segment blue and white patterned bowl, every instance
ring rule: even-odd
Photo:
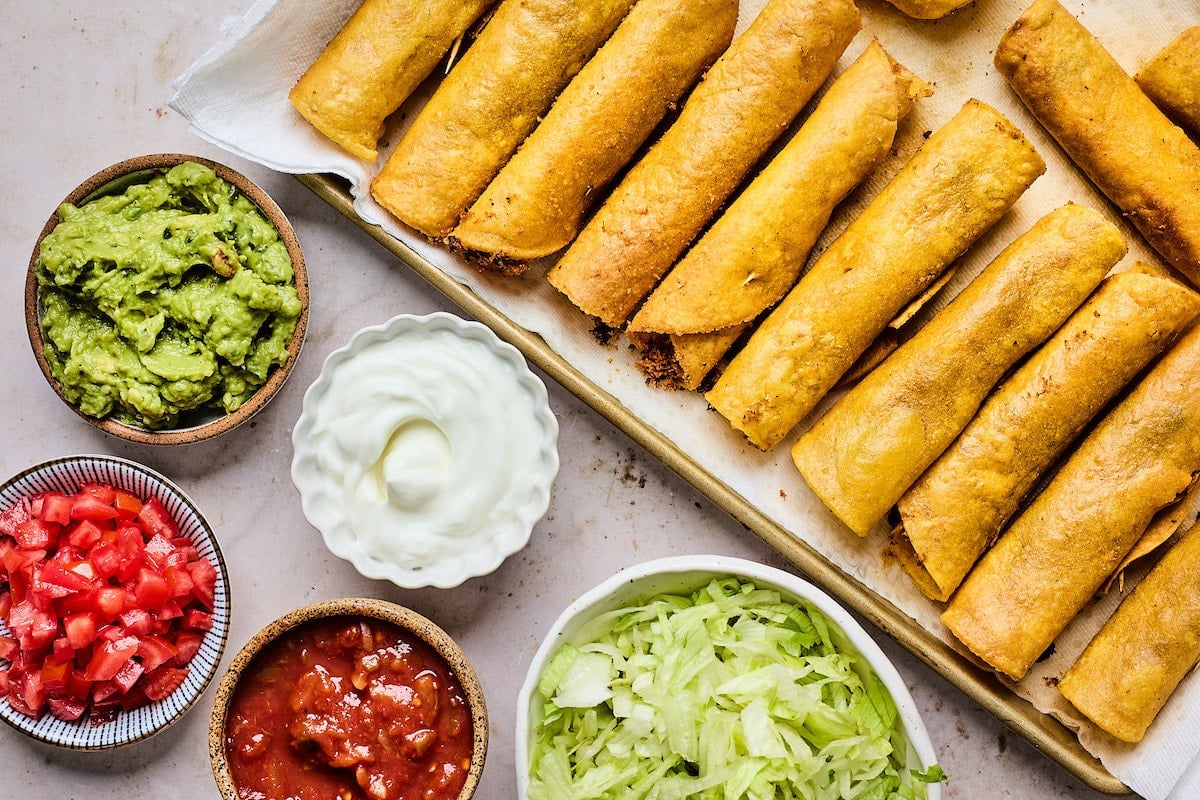
[[[48,713],[35,720],[12,709],[5,700],[0,699],[0,719],[33,739],[75,750],[101,750],[141,741],[161,731],[182,717],[192,707],[214,677],[226,646],[230,622],[230,601],[227,568],[212,530],[192,500],[175,484],[150,468],[122,458],[104,455],[78,455],[54,459],[29,468],[0,485],[0,509],[7,508],[23,497],[46,491],[73,493],[89,481],[102,482],[133,493],[142,498],[157,497],[178,524],[181,534],[193,543],[201,556],[209,559],[217,569],[212,628],[206,634],[199,651],[189,663],[189,672],[182,686],[164,699],[121,713],[111,722],[94,727],[85,717],[73,722],[58,720]],[[9,632],[0,618],[0,634]]]

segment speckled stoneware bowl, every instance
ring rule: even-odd
[[[0,699],[0,717],[9,725],[36,740],[74,750],[101,750],[142,741],[163,730],[180,719],[193,707],[215,675],[225,649],[229,629],[231,608],[227,568],[213,531],[193,501],[171,481],[149,468],[131,461],[107,455],[78,455],[54,459],[29,468],[0,485],[0,509],[6,509],[24,497],[48,490],[74,494],[85,482],[101,482],[128,491],[144,499],[153,496],[158,498],[178,525],[182,536],[190,540],[201,556],[210,560],[217,569],[212,627],[205,635],[199,650],[188,666],[189,672],[182,686],[164,699],[119,714],[114,721],[93,727],[85,717],[73,722],[59,720],[48,714],[37,720],[16,712]],[[9,633],[0,619],[0,633]]]
[[[288,359],[268,374],[266,382],[235,412],[227,414],[217,410],[194,414],[173,428],[151,429],[123,423],[112,418],[98,418],[85,414],[66,398],[60,384],[53,376],[44,353],[45,344],[40,323],[40,307],[36,268],[42,241],[60,222],[57,211],[51,215],[34,244],[26,280],[24,309],[29,339],[41,371],[60,398],[85,421],[107,433],[125,440],[152,445],[188,444],[208,439],[233,429],[249,419],[266,405],[283,386],[300,352],[305,337],[309,302],[307,275],[302,252],[293,228],[283,212],[269,195],[242,174],[227,166],[210,160],[186,154],[162,153],[135,157],[107,167],[86,180],[60,202],[79,206],[98,196],[120,192],[182,162],[191,161],[210,167],[222,179],[233,185],[257,206],[278,232],[292,261],[296,290],[302,305],[302,312],[288,346]]]
[[[481,684],[462,650],[446,632],[427,618],[403,606],[373,598],[340,598],[310,604],[280,617],[254,635],[235,656],[216,690],[209,726],[209,752],[214,777],[223,800],[241,800],[233,779],[225,750],[225,728],[230,706],[240,679],[260,652],[283,634],[307,622],[328,617],[355,616],[372,618],[390,623],[414,635],[429,646],[448,665],[464,692],[469,707],[473,733],[471,762],[466,781],[456,800],[470,800],[474,795],[482,773],[487,752],[489,732],[486,704]]]
[[[794,574],[748,560],[715,555],[690,555],[652,560],[620,571],[580,596],[567,607],[553,624],[533,658],[517,700],[515,735],[518,798],[525,800],[530,782],[530,762],[534,731],[542,718],[543,704],[537,696],[537,687],[544,671],[562,644],[571,641],[586,623],[598,616],[661,593],[691,593],[715,578],[731,576],[750,581],[759,587],[778,591],[785,600],[817,609],[842,630],[850,644],[867,662],[888,690],[898,710],[908,744],[906,765],[912,769],[925,769],[936,762],[936,754],[918,710],[902,678],[872,638],[845,609],[826,593]],[[942,800],[942,784],[928,784],[926,790],[926,800]]]

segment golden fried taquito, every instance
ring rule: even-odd
[[[694,390],[749,323],[781,299],[793,285],[834,209],[890,152],[899,124],[917,97],[928,93],[927,85],[891,58],[875,40],[832,85],[802,127],[663,280],[627,326],[630,333],[663,335],[649,345],[663,350],[663,358],[673,359],[682,387]]]
[[[1141,68],[1134,79],[1151,100],[1171,118],[1196,134],[1200,134],[1200,26],[1186,29]]]
[[[1200,284],[1200,148],[1164,115],[1096,39],[1056,0],[1036,0],[1003,36],[995,53],[995,64],[1020,98],[1074,161],[1142,233],[1149,243],[1171,264],[1194,283]]]
[[[689,97],[676,120],[642,158],[630,169],[549,273],[549,280],[584,312],[615,328],[621,326],[833,71],[839,57],[861,26],[860,15],[852,0],[769,0],[746,30],[715,63]]]
[[[1176,542],[1123,602],[1057,684],[1060,691],[1079,711],[1105,731],[1126,742],[1139,742],[1180,682],[1200,661],[1200,525],[1191,529]]]
[[[1127,250],[1119,230],[1096,211],[1070,203],[1041,218],[1033,227],[1010,244],[944,308],[913,336],[841,398],[793,445],[792,458],[808,485],[833,513],[859,536],[865,535],[968,424],[992,389],[1017,362],[1053,334],[1096,287]]]
[[[1019,680],[1095,594],[1160,511],[1173,503],[1188,488],[1200,466],[1200,327],[1192,327],[1084,438],[1029,506],[1021,512],[966,578],[941,617],[951,632],[979,658],[1007,676]]]
[[[1112,274],[1066,324],[993,393],[948,450],[915,482],[897,503],[901,523],[893,535],[894,552],[923,593],[935,600],[946,601],[1017,509],[1021,501],[1082,430],[1154,357],[1161,353],[1200,312],[1200,295],[1171,277],[1141,270]]]
[[[452,234],[466,250],[523,261],[555,253],[574,239],[587,206],[634,155],[668,110],[731,43],[738,12],[738,0],[640,0],[613,35],[564,90],[548,114],[472,206]]]
[[[470,48],[430,98],[370,186],[374,200],[407,225],[432,238],[445,237],[536,125],[560,92],[615,29],[633,4],[633,0],[503,0]]]
[[[377,143],[384,133],[385,121],[433,70],[455,40],[493,4],[494,0],[365,0],[289,92],[289,99],[298,112],[325,136],[356,157],[372,163],[377,159]]]
[[[908,16],[918,19],[939,19],[954,11],[967,5],[974,0],[888,0],[888,2]]]
[[[761,323],[706,396],[708,402],[755,445],[765,450],[777,444],[808,414],[898,314],[940,276],[950,264],[1003,215],[1046,167],[1043,161],[1019,130],[989,105],[970,99],[950,121],[933,133],[912,158],[814,263],[774,311]]]

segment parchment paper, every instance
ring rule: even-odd
[[[897,564],[883,556],[886,534],[882,525],[862,541],[838,523],[809,491],[789,460],[789,447],[806,423],[768,455],[750,446],[695,394],[648,389],[625,344],[601,347],[590,333],[591,322],[543,280],[547,264],[539,264],[518,280],[480,273],[399,225],[370,199],[367,188],[405,125],[436,83],[436,74],[394,118],[374,166],[356,160],[322,138],[292,108],[285,94],[358,4],[357,0],[259,0],[243,17],[226,21],[220,40],[177,81],[171,106],[189,120],[195,134],[240,156],[286,173],[330,172],[350,180],[357,214],[405,241],[517,323],[541,335],[556,352],[774,520],[947,641],[954,641],[937,618],[940,608],[920,595]],[[1131,250],[1121,268],[1136,258],[1158,260],[1135,232],[1081,174],[1021,104],[991,63],[1000,35],[1025,9],[1027,0],[982,0],[938,22],[915,21],[880,0],[859,0],[865,26],[839,62],[839,74],[875,36],[895,58],[935,86],[935,96],[921,101],[902,129],[894,154],[839,210],[813,254],[817,255],[896,172],[921,142],[973,96],[995,106],[1025,132],[1049,166],[1011,212],[961,260],[957,275],[931,308],[939,306],[1037,218],[1070,200],[1101,210],[1124,230]],[[1200,779],[1200,679],[1187,679],[1139,746],[1122,745],[1077,716],[1047,681],[1065,670],[1120,599],[1115,591],[1087,610],[1058,640],[1055,653],[1013,689],[1079,732],[1080,741],[1118,778],[1149,800],[1178,797]],[[1193,0],[1066,0],[1065,4],[1104,44],[1131,74],[1183,29],[1200,23],[1200,4]],[[743,30],[765,0],[743,0],[739,28]],[[394,310],[380,309],[380,322]]]

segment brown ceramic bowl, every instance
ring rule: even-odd
[[[473,797],[482,773],[488,745],[488,719],[482,687],[465,655],[448,634],[428,619],[407,608],[385,601],[367,598],[345,598],[318,602],[286,614],[255,634],[233,659],[215,694],[209,729],[209,753],[215,780],[223,800],[240,800],[226,750],[226,728],[239,683],[251,669],[258,655],[282,636],[307,623],[331,617],[364,617],[393,624],[427,644],[449,668],[461,687],[468,706],[472,729],[470,766],[464,785],[455,800],[469,800]]]
[[[296,288],[303,309],[289,344],[287,361],[270,372],[266,381],[236,412],[226,413],[220,409],[194,413],[181,421],[178,427],[151,429],[123,423],[111,417],[99,418],[87,415],[67,399],[59,382],[53,377],[44,352],[45,344],[40,323],[41,310],[36,269],[42,241],[60,222],[57,211],[49,218],[34,246],[27,275],[25,294],[25,311],[27,330],[35,356],[44,375],[57,394],[84,420],[108,434],[134,442],[157,445],[186,444],[205,440],[237,427],[263,408],[283,385],[299,354],[305,335],[309,304],[307,277],[303,256],[293,228],[279,207],[265,192],[243,175],[229,167],[203,158],[184,154],[165,153],[135,157],[113,165],[97,173],[82,183],[61,201],[78,206],[104,194],[117,193],[185,161],[192,161],[211,167],[220,178],[232,184],[258,207],[278,232],[292,261]]]

